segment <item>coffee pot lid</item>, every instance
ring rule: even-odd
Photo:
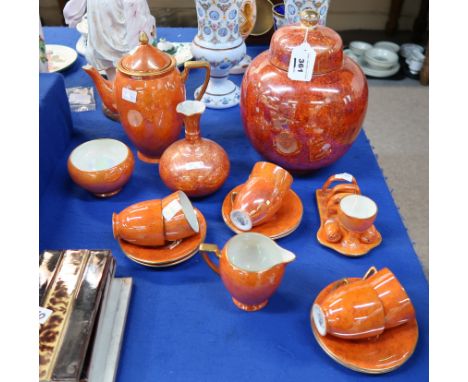
[[[271,41],[269,58],[271,63],[284,71],[288,71],[289,64],[292,50],[306,41],[316,52],[313,74],[322,74],[336,70],[341,68],[343,63],[343,47],[342,40],[338,33],[331,29],[325,26],[318,25],[319,17],[317,13],[309,8],[301,12],[300,24],[291,25],[280,28],[274,33]]]
[[[139,45],[135,48],[127,55],[120,60],[117,65],[117,69],[122,73],[133,76],[150,76],[159,75],[171,70],[174,65],[175,67],[175,61],[169,54],[165,53],[148,43],[148,38],[145,32],[141,32],[139,38]]]

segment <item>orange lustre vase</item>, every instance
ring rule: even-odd
[[[343,45],[340,36],[333,30],[325,26],[317,25],[318,17],[313,10],[306,10],[301,13],[301,23],[280,28],[274,33],[269,50],[262,53],[254,59],[245,74],[242,83],[240,104],[242,120],[246,134],[257,151],[267,159],[291,171],[306,172],[330,165],[346,153],[358,135],[366,113],[368,98],[368,86],[365,76],[357,63],[343,54]],[[288,72],[290,67],[302,68],[293,64],[304,59],[305,48],[310,51],[309,59],[304,64],[313,65],[312,76],[310,80],[293,76],[293,71]]]
[[[193,68],[206,68],[205,81],[197,97],[202,97],[206,89],[210,75],[210,67],[208,63],[203,61],[187,61],[181,74],[177,68],[175,58],[159,50],[148,43],[148,37],[143,31],[140,35],[140,44],[117,63],[114,83],[104,79],[95,68],[89,65],[83,67],[93,80],[105,106],[113,113],[118,113],[120,120],[127,135],[138,150],[138,157],[145,162],[157,163],[164,150],[178,138],[181,131],[182,119],[176,111],[176,105],[185,100],[185,83],[189,70]]]
[[[223,184],[229,175],[230,167],[228,156],[224,149],[214,141],[200,137],[200,118],[206,107],[202,101],[184,101],[177,106],[177,112],[184,116],[185,130],[185,138],[174,143],[166,149],[160,160],[159,171],[162,181],[172,190],[181,190],[191,197],[199,197],[208,195],[218,190]]]

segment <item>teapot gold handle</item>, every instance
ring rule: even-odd
[[[210,258],[208,254],[210,252],[215,254],[218,259],[222,256],[217,245],[213,244],[209,244],[203,243],[199,245],[199,251],[200,251],[205,261],[212,270],[218,274],[219,274],[219,266],[216,265]]]
[[[181,75],[182,75],[182,79],[183,83],[185,83],[188,76],[188,74],[191,69],[204,68],[206,69],[204,82],[200,91],[196,99],[198,101],[200,101],[203,96],[204,95],[209,82],[211,70],[210,68],[210,64],[206,61],[188,61],[184,63],[184,69]]]

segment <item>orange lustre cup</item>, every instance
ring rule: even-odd
[[[383,304],[380,300],[376,291],[363,280],[358,280],[349,284],[345,278],[342,284],[330,293],[321,304],[314,304],[312,311],[313,320],[318,331],[322,336],[329,334],[343,339],[352,340],[366,338],[376,336],[382,333],[385,328],[385,317]]]
[[[164,222],[165,238],[169,241],[173,241],[180,240],[198,233],[200,228],[194,207],[185,193],[181,191],[177,191],[162,199],[162,214]]]
[[[271,219],[280,208],[284,197],[290,189],[293,179],[290,173],[279,166],[268,162],[257,162],[254,167],[247,181],[242,188],[237,194],[233,194],[233,205],[230,217],[233,224],[239,229],[243,231],[248,231],[254,226],[258,225]]]
[[[374,268],[370,269],[366,281],[376,292],[383,305],[385,313],[385,328],[392,328],[403,324],[415,318],[415,311],[413,305],[404,288],[396,277],[388,268],[384,268],[378,271]]]
[[[376,203],[371,199],[365,196],[358,194],[351,195],[348,195],[342,198],[339,204],[338,213],[338,219],[343,226],[352,232],[362,233],[372,226],[376,218],[378,209]]]
[[[134,204],[128,207],[118,214],[114,213],[112,219],[114,239],[120,238],[130,243],[141,246],[160,246],[165,243],[165,239],[161,200],[150,200]]]

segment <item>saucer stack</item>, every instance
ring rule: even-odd
[[[118,239],[119,244],[124,254],[131,260],[141,265],[156,268],[170,267],[181,263],[193,257],[198,251],[199,245],[204,242],[207,227],[205,218],[197,208],[195,210],[199,223],[200,229],[199,233],[184,239],[172,242],[166,242],[163,246],[155,247],[148,247],[132,244],[122,239]]]
[[[395,43],[384,41],[379,42],[372,46],[371,44],[361,41],[354,41],[350,43],[350,49],[347,49],[343,52],[348,56],[353,59],[359,64],[366,75],[379,78],[385,78],[395,75],[400,69],[398,53],[400,47]]]

